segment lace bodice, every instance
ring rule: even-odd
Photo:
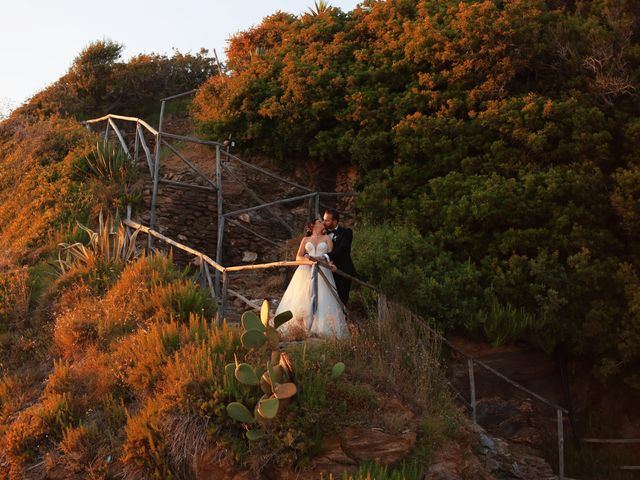
[[[311,256],[315,257],[323,255],[328,252],[328,246],[326,242],[322,241],[315,245],[310,241],[308,241],[305,246],[305,251]]]

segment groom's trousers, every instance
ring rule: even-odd
[[[344,305],[348,305],[350,289],[351,287],[351,282],[349,279],[345,278],[338,274],[333,274],[334,278],[338,295],[340,299]]]

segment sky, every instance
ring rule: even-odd
[[[78,53],[92,41],[109,38],[125,45],[123,58],[127,59],[140,53],[171,54],[174,48],[184,53],[196,52],[203,47],[211,51],[215,48],[222,62],[228,36],[260,23],[262,18],[279,10],[299,14],[313,6],[313,0],[153,0],[23,0],[3,2],[0,17],[0,117],[55,81],[65,73]],[[329,0],[330,4],[346,11],[354,9],[360,0]]]

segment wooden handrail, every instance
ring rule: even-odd
[[[163,235],[158,232],[143,225],[128,219],[125,219],[121,221],[126,225],[137,230],[139,230],[147,234],[157,238],[165,242],[191,254],[201,259],[220,272],[224,272],[225,268],[217,263],[206,255],[194,249]]]
[[[226,266],[225,271],[230,272],[248,271],[253,270],[276,268],[287,267],[295,267],[303,265],[312,265],[316,262],[309,260],[304,261],[287,261],[273,262],[261,264],[244,265],[227,267]]]
[[[143,126],[151,133],[155,136],[158,134],[158,131],[152,127],[142,119],[136,117],[132,117],[112,114],[109,114],[101,117],[80,122],[82,124],[88,124],[97,123],[103,121],[111,119],[115,119],[127,121],[134,122],[138,123]]]

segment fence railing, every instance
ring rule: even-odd
[[[106,121],[104,136],[106,142],[112,130],[125,153],[133,163],[137,163],[142,149],[153,183],[149,227],[132,220],[130,207],[124,224],[129,228],[141,231],[148,236],[147,249],[152,249],[154,238],[194,256],[199,266],[201,279],[219,305],[218,320],[225,318],[229,294],[238,299],[251,308],[260,309],[259,305],[229,286],[229,274],[233,272],[296,267],[303,265],[313,266],[316,262],[310,260],[273,262],[261,264],[229,266],[223,266],[223,244],[226,223],[239,227],[272,244],[279,244],[233,218],[252,211],[266,210],[292,234],[291,228],[271,209],[275,206],[298,201],[308,200],[317,217],[320,213],[320,209],[329,207],[320,200],[324,197],[353,196],[353,192],[319,192],[246,161],[229,152],[228,144],[163,132],[164,102],[194,93],[190,91],[161,100],[159,125],[157,130],[139,118],[111,114],[84,122],[87,127]],[[204,190],[216,193],[217,207],[217,235],[215,260],[203,253],[155,231],[158,190],[160,184]],[[557,467],[559,480],[565,480],[564,449],[564,419],[567,409],[541,396],[457,347],[438,332],[429,327],[430,331],[446,345],[466,360],[469,386],[469,401],[452,385],[453,390],[469,405],[473,423],[477,423],[476,367],[480,368],[555,411],[556,421],[558,463]],[[234,172],[231,162],[301,191],[299,195],[267,202]],[[170,150],[192,171],[208,185],[206,186],[160,178],[161,146]],[[169,142],[176,141],[207,145],[215,148],[216,171],[214,179],[210,178],[199,167]],[[242,185],[258,205],[228,211],[224,210],[223,181],[223,172]],[[133,154],[115,120],[135,123]],[[622,444],[640,443],[640,439],[600,439],[584,438],[583,443]],[[383,295],[375,286],[338,270],[336,273],[378,293],[378,303]],[[153,152],[146,142],[145,131],[155,140]],[[639,466],[622,466],[622,470],[640,470]],[[320,269],[321,278],[331,287],[330,282]],[[333,288],[332,293],[338,298]]]
[[[316,262],[312,260],[271,262],[262,264],[242,265],[225,267],[219,264],[206,255],[167,237],[147,227],[129,219],[124,219],[126,226],[150,235],[200,259],[203,270],[201,270],[212,295],[218,299],[219,308],[218,313],[218,322],[225,318],[228,294],[240,299],[252,309],[260,309],[257,305],[238,292],[229,288],[229,272],[235,272],[281,268],[286,267],[297,267],[301,265],[313,266]],[[556,420],[558,459],[558,478],[562,480],[566,479],[564,472],[564,415],[568,413],[566,409],[534,392],[457,347],[433,328],[428,327],[431,332],[444,344],[466,359],[468,368],[470,395],[471,418],[473,422],[477,424],[475,366],[479,367],[538,401],[556,412]],[[382,294],[375,286],[338,270],[336,273],[378,293],[380,299]],[[222,274],[222,286],[218,293],[213,286],[214,282],[210,272],[209,266]],[[331,283],[325,276],[321,275],[324,281],[331,287]],[[458,395],[464,398],[463,394],[451,385]]]
[[[114,133],[123,150],[133,163],[137,164],[142,149],[152,180],[149,228],[154,230],[157,225],[158,193],[160,184],[216,192],[217,230],[215,263],[222,264],[225,227],[227,223],[251,232],[258,238],[272,242],[254,229],[233,219],[241,214],[261,210],[267,210],[273,219],[279,223],[291,236],[294,232],[290,225],[285,222],[273,208],[279,205],[307,200],[312,203],[315,217],[320,215],[321,209],[330,207],[322,202],[322,198],[340,196],[345,197],[356,196],[355,192],[320,192],[246,161],[231,153],[228,145],[215,141],[205,140],[190,136],[174,134],[163,131],[164,110],[166,101],[193,93],[192,91],[162,99],[159,123],[157,131],[141,118],[111,114],[82,122],[89,128],[105,121],[104,140],[108,141],[110,133]],[[302,191],[302,194],[267,202],[233,170],[235,165],[252,170],[288,186]],[[196,176],[205,182],[206,186],[167,179],[160,177],[161,150],[164,146],[187,166]],[[215,148],[215,178],[211,178],[183,153],[170,142],[175,141],[205,145]],[[233,182],[242,185],[243,188],[258,205],[227,211],[224,204],[223,183],[225,175],[230,177]],[[133,154],[123,132],[115,121],[135,123]],[[145,130],[154,140],[153,153],[145,138]],[[148,235],[148,248],[152,248],[155,235]],[[216,282],[220,283],[220,272],[216,270]]]
[[[141,119],[116,115],[109,115],[85,122],[87,126],[103,121],[107,122],[104,138],[108,139],[109,131],[113,130],[123,149],[133,162],[137,162],[140,145],[144,152],[153,182],[150,221],[148,227],[132,220],[130,208],[124,221],[126,226],[147,234],[147,249],[152,249],[154,238],[198,258],[201,278],[211,294],[218,302],[218,320],[225,318],[229,294],[239,299],[251,308],[259,307],[239,292],[229,288],[229,273],[244,271],[296,267],[303,265],[313,266],[315,262],[311,260],[274,262],[263,264],[224,266],[222,252],[226,222],[237,224],[233,217],[256,210],[269,209],[277,205],[306,200],[312,201],[316,217],[320,212],[322,196],[355,195],[351,192],[318,192],[243,160],[229,152],[222,143],[162,132],[164,105],[163,100],[158,130],[154,129]],[[206,188],[216,192],[218,229],[215,260],[203,253],[168,237],[155,230],[158,186],[160,182],[160,150],[162,145],[166,146],[198,176],[208,183],[209,187],[196,186],[182,182],[170,182],[189,188]],[[268,202],[264,202],[246,183],[242,184],[260,204],[227,212],[223,209],[223,169],[235,179],[239,180],[224,163],[231,161],[303,191],[300,195]],[[565,479],[564,472],[564,416],[568,410],[535,393],[458,348],[434,330],[441,341],[466,359],[469,378],[471,417],[473,422],[477,423],[477,409],[475,367],[480,367],[556,411],[558,451],[558,475],[561,480]],[[211,179],[184,155],[169,143],[167,139],[215,146],[216,174],[215,180]],[[136,122],[134,153],[132,157],[125,139],[114,120]],[[145,141],[143,128],[155,138],[155,151],[153,156]],[[338,270],[337,273],[379,293],[376,287]],[[264,237],[246,225],[241,226],[260,238]],[[322,275],[324,281],[331,286],[327,278]]]

